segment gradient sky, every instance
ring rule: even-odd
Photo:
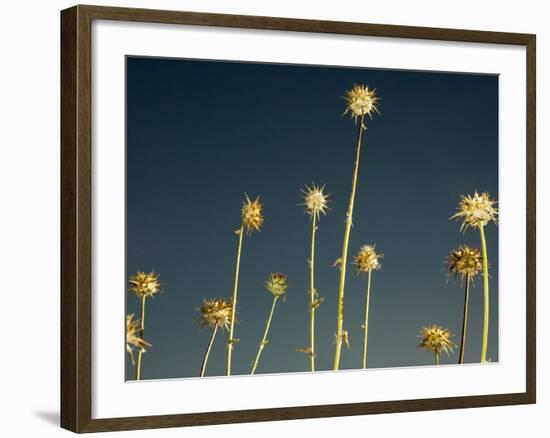
[[[464,289],[446,277],[444,259],[450,250],[461,244],[480,246],[477,231],[459,232],[460,224],[448,219],[455,211],[461,193],[488,191],[498,199],[498,76],[315,66],[279,65],[129,57],[127,61],[127,276],[139,270],[159,272],[164,292],[147,302],[145,339],[153,345],[143,356],[142,379],[197,376],[210,332],[200,327],[198,308],[204,298],[231,296],[242,193],[260,197],[265,209],[265,222],[261,232],[245,237],[241,260],[238,315],[235,337],[240,339],[233,353],[233,374],[248,374],[260,340],[272,298],[263,285],[270,271],[287,273],[290,285],[285,302],[279,301],[257,373],[308,371],[308,357],[294,349],[308,345],[308,266],[310,223],[300,204],[300,188],[313,181],[325,185],[331,199],[329,215],[321,218],[316,241],[316,289],[325,300],[316,313],[317,368],[324,371],[332,367],[339,271],[331,266],[340,255],[355,151],[356,126],[348,116],[341,116],[346,106],[342,96],[355,83],[366,83],[378,90],[381,114],[370,120],[364,137],[349,250],[350,258],[364,243],[374,243],[383,256],[381,270],[373,274],[370,307],[368,367],[415,366],[433,364],[433,356],[416,348],[420,327],[434,323],[447,327],[455,334],[454,343],[460,343]],[[350,333],[351,349],[342,348],[341,368],[357,368],[361,366],[363,317],[366,277],[357,276],[351,266],[346,280],[344,327]],[[498,361],[498,229],[494,224],[485,228],[491,269],[491,314],[488,357]],[[482,313],[482,280],[478,279],[471,293],[466,362],[480,361]],[[224,374],[226,333],[219,333],[209,359],[207,375]],[[139,315],[139,302],[127,293],[127,312]],[[458,352],[450,359],[443,355],[442,364],[457,362]],[[135,371],[127,359],[127,377],[132,379]]]

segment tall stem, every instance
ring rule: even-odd
[[[436,351],[435,353],[434,351],[435,361],[435,365],[439,366],[440,364],[440,353]]]
[[[243,224],[241,222],[241,226],[238,232],[239,237],[238,240],[238,245],[234,275],[234,285],[232,299],[232,305],[230,327],[227,346],[226,365],[226,375],[229,376],[231,375],[231,365],[233,345],[235,341],[234,338],[234,327],[237,297],[238,284],[240,263],[240,259],[242,247],[244,228]]]
[[[369,307],[370,296],[371,282],[371,277],[372,271],[368,271],[368,278],[366,294],[365,313],[363,329],[363,347],[362,366],[365,370],[367,366],[366,358],[367,360],[367,351],[368,329]]]
[[[315,309],[316,292],[314,285],[314,271],[315,249],[316,220],[316,216],[315,212],[312,216],[311,245],[311,250],[309,263],[310,267],[310,352],[309,350],[310,358],[310,370],[315,372]]]
[[[359,124],[356,148],[356,155],[353,174],[351,191],[345,225],[345,230],[342,251],[340,269],[340,278],[338,294],[337,325],[335,351],[333,366],[333,370],[338,370],[339,368],[341,349],[343,339],[343,319],[344,297],[344,288],[346,273],[348,246],[352,223],[352,219],[359,164],[360,152],[363,129],[364,116],[362,116]]]
[[[212,330],[211,329],[211,334],[207,349],[205,353],[200,372],[200,377],[204,377],[205,372],[208,359],[211,350],[216,334],[218,326],[216,324]]]
[[[486,243],[484,230],[484,226],[479,226],[481,243],[482,248],[483,266],[483,274],[484,296],[483,328],[482,344],[481,355],[481,363],[486,362],[486,356],[488,339],[489,321],[489,289],[488,268],[488,264]]]
[[[462,332],[460,348],[459,360],[459,364],[463,364],[464,360],[465,344],[467,331],[468,309],[469,293],[470,275],[466,275],[465,283],[465,293],[464,302],[463,317]]]
[[[140,331],[141,337],[143,340],[144,336],[144,329],[145,313],[145,309],[146,297],[144,294],[141,299],[141,310]],[[136,368],[136,380],[139,381],[141,376],[141,368],[142,354],[143,350],[139,348],[138,353]]]
[[[269,316],[266,322],[266,325],[263,336],[261,341],[252,367],[251,374],[254,374],[259,362],[260,357],[262,352],[264,348],[267,343],[267,337],[270,326],[274,312],[275,307],[279,296],[274,296]]]

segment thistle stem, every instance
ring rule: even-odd
[[[261,354],[264,348],[267,343],[267,337],[270,326],[274,312],[275,307],[279,296],[274,296],[271,308],[268,319],[267,319],[265,328],[263,336],[261,341],[252,367],[251,374],[252,375],[254,374],[258,365]]]
[[[366,294],[365,313],[363,329],[363,348],[362,365],[363,369],[367,368],[366,362],[367,356],[367,351],[368,329],[369,307],[370,296],[371,282],[371,278],[372,270],[369,270],[368,275],[367,287]]]
[[[479,227],[482,250],[483,264],[483,274],[484,296],[483,328],[482,344],[481,355],[481,363],[486,362],[486,357],[488,337],[489,323],[489,289],[488,268],[488,264],[486,242],[485,237],[484,228],[481,224]]]
[[[142,340],[144,337],[144,329],[145,313],[145,309],[146,297],[144,294],[141,299],[141,312],[140,329],[140,333]],[[139,349],[138,354],[136,368],[136,381],[139,381],[141,376],[141,366],[143,349]]]
[[[362,116],[359,124],[356,148],[356,155],[353,174],[351,191],[345,225],[344,239],[343,242],[340,269],[340,279],[338,293],[337,324],[336,337],[335,352],[333,364],[333,370],[338,370],[339,368],[341,349],[343,339],[343,319],[344,297],[344,287],[346,275],[346,271],[348,247],[352,223],[352,219],[355,195],[358,176],[358,172],[361,144],[363,129],[364,116]]]
[[[313,373],[315,370],[315,309],[316,292],[314,285],[314,271],[315,249],[316,220],[316,216],[315,212],[312,216],[311,249],[309,264],[310,268],[310,352],[309,350],[310,358],[310,369]]]
[[[213,329],[211,330],[211,334],[207,349],[205,353],[201,367],[200,373],[200,377],[204,377],[205,372],[208,359],[211,350],[217,331],[218,325],[215,325]]]
[[[229,376],[231,375],[231,366],[233,345],[235,341],[234,338],[234,325],[236,308],[237,298],[238,285],[240,262],[244,230],[244,226],[241,222],[241,226],[238,232],[239,237],[238,240],[238,245],[235,268],[234,275],[234,285],[232,299],[231,319],[230,323],[230,327],[227,346],[226,365],[226,375]]]
[[[463,319],[461,340],[459,358],[459,364],[463,364],[464,362],[465,343],[466,339],[467,329],[468,311],[469,293],[470,275],[466,275],[465,284],[465,295],[464,300]]]
[[[435,361],[435,365],[439,366],[440,364],[440,354],[437,350],[435,353],[434,351]]]

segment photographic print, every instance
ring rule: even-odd
[[[336,371],[404,367],[464,366],[499,361],[498,212],[498,75],[310,65],[300,65],[127,56],[126,61],[126,286],[126,316],[126,376],[127,381]]]

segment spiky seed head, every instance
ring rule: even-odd
[[[224,329],[228,329],[231,321],[231,316],[232,306],[228,301],[221,299],[205,299],[200,309],[201,315],[201,321],[203,325],[213,329],[217,327]]]
[[[130,277],[129,282],[131,285],[128,291],[134,294],[138,297],[149,297],[154,295],[160,291],[160,285],[158,281],[158,275],[154,272],[147,273],[139,271],[136,274]]]
[[[126,351],[130,356],[132,364],[135,364],[134,359],[134,353],[133,355],[134,348],[141,352],[145,352],[145,347],[150,347],[151,345],[142,338],[140,334],[141,331],[140,326],[140,320],[133,320],[134,315],[129,313],[126,317]]]
[[[284,295],[288,287],[287,280],[287,276],[281,273],[271,273],[266,283],[266,287],[269,292],[274,296],[278,297]]]
[[[358,273],[364,273],[373,271],[381,269],[381,265],[378,260],[383,257],[383,254],[377,254],[375,250],[375,245],[363,245],[355,256],[354,261]]]
[[[448,270],[449,275],[459,276],[463,279],[471,280],[483,270],[483,259],[479,249],[470,247],[464,244],[457,249],[452,250],[447,258]]]
[[[419,335],[421,341],[417,347],[438,354],[444,351],[449,357],[453,350],[457,345],[452,342],[450,338],[453,336],[448,329],[434,324],[433,326],[423,327]]]
[[[378,101],[379,99],[376,95],[376,90],[368,88],[368,85],[364,85],[354,84],[353,88],[347,91],[344,97],[346,101],[346,109],[344,114],[350,113],[356,122],[358,117],[362,118],[365,114],[372,118],[372,113],[375,112],[379,113],[378,108]]]
[[[324,184],[322,187],[312,184],[312,186],[310,187],[306,185],[301,191],[303,195],[304,201],[303,205],[307,214],[309,214],[312,218],[314,217],[318,220],[321,214],[325,215],[328,208],[329,195],[323,192],[325,187]]]
[[[241,214],[241,218],[242,224],[249,234],[253,231],[259,231],[263,223],[262,205],[259,201],[259,196],[252,202],[246,193],[243,203]]]
[[[476,228],[478,227],[487,225],[490,221],[497,223],[498,210],[494,206],[498,201],[491,199],[489,194],[485,192],[478,194],[476,190],[473,196],[469,194],[465,196],[461,194],[461,199],[456,213],[450,219],[464,220],[461,226],[461,230],[470,227]]]

